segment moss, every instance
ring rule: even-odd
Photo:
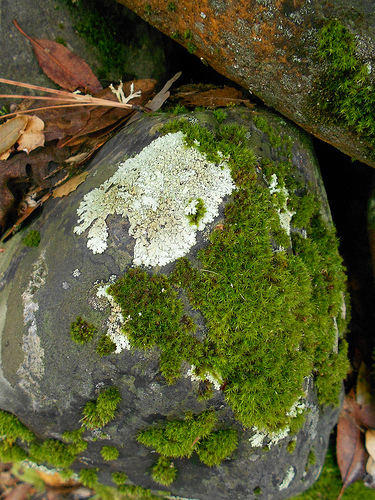
[[[113,471],[111,475],[112,480],[115,484],[119,486],[125,484],[125,483],[127,479],[127,474],[126,476],[125,472],[119,471]]]
[[[72,443],[76,444],[81,445],[83,441],[83,435],[85,431],[85,427],[83,426],[73,431],[65,431],[62,436],[64,441],[69,442],[67,443]]]
[[[297,443],[297,441],[295,440],[293,440],[289,442],[287,446],[287,451],[291,454],[293,454],[295,450]]]
[[[184,131],[186,146],[197,148],[209,161],[218,162],[227,157],[237,189],[225,209],[225,219],[222,229],[212,232],[211,243],[198,253],[198,263],[192,264],[186,259],[178,259],[171,277],[160,275],[150,277],[143,271],[132,269],[108,290],[121,307],[123,316],[133,318],[123,326],[134,348],[147,349],[156,346],[161,349],[160,368],[168,383],[172,383],[178,378],[182,359],[195,366],[195,374],[204,381],[208,374],[222,382],[225,398],[239,420],[246,426],[273,431],[288,427],[294,431],[303,423],[303,413],[294,418],[288,412],[303,394],[304,378],[314,374],[321,404],[336,404],[348,365],[345,356],[345,341],[338,341],[339,352],[335,353],[337,332],[333,318],[337,318],[341,333],[345,330],[345,322],[340,323],[345,277],[334,231],[327,227],[319,215],[319,207],[314,196],[294,178],[294,168],[289,160],[262,163],[263,175],[259,180],[255,170],[256,158],[247,145],[246,128],[219,123],[214,131],[180,118],[162,128],[162,133]],[[289,237],[281,226],[278,211],[286,198],[274,202],[267,185],[276,171],[279,186],[285,186],[290,194],[290,209],[300,208],[303,213],[294,220],[306,229],[306,239],[297,233]],[[187,292],[192,307],[201,310],[208,332],[199,339],[182,329],[183,306],[172,285]],[[274,252],[269,240],[282,244],[288,251]],[[286,145],[281,138],[281,149]]]
[[[190,54],[194,54],[198,50],[195,44],[193,44],[190,40],[187,45],[187,49]]]
[[[80,317],[77,317],[76,321],[71,323],[70,335],[73,341],[79,344],[84,344],[92,340],[93,336],[97,331],[96,327]]]
[[[66,444],[54,439],[48,439],[42,442],[33,442],[30,447],[29,458],[36,463],[44,463],[50,466],[55,467],[68,468],[74,461],[79,453],[83,451],[82,447],[75,444]]]
[[[6,463],[10,462],[15,463],[26,459],[27,455],[25,451],[17,444],[11,444],[5,440],[0,441],[0,460],[2,463]]]
[[[153,467],[152,470],[152,478],[158,483],[163,485],[168,486],[174,481],[177,475],[177,471],[172,461],[165,457],[161,456]]]
[[[84,405],[82,423],[91,429],[100,428],[104,426],[114,419],[117,407],[121,400],[121,396],[118,389],[114,387],[111,387],[101,392],[96,401],[88,401],[85,406]]]
[[[100,452],[103,459],[107,461],[115,460],[118,458],[119,454],[119,453],[118,449],[114,446],[104,446],[101,450],[101,452]]]
[[[41,238],[39,231],[34,230],[30,230],[26,236],[26,237],[22,239],[23,244],[29,247],[38,247],[40,242]]]
[[[312,110],[319,118],[343,127],[365,139],[372,147],[375,143],[375,120],[373,114],[373,110],[375,102],[375,91],[369,73],[368,67],[357,58],[356,47],[354,35],[337,20],[331,19],[321,29],[319,33],[318,46],[316,55],[322,69],[315,83],[315,90],[312,96]]]
[[[175,2],[169,2],[167,5],[167,10],[170,12],[176,12],[177,8],[177,6]]]
[[[59,36],[55,38],[55,42],[56,42],[66,47],[67,45],[67,44],[64,38],[60,36]]]
[[[224,429],[214,430],[217,423],[215,411],[207,410],[198,415],[187,414],[183,420],[173,420],[163,424],[159,423],[141,431],[138,435],[137,439],[140,443],[153,448],[162,455],[152,470],[152,476],[154,480],[167,486],[175,479],[177,472],[169,458],[184,457],[190,458],[193,453],[197,452],[199,459],[208,466],[218,465],[237,448],[237,431],[233,429]]]
[[[259,487],[257,487],[253,490],[255,495],[260,495],[262,492],[261,488]]]
[[[17,439],[23,442],[29,443],[36,439],[35,434],[31,431],[23,424],[20,421],[17,417],[10,413],[2,410],[0,410],[0,438],[4,440],[9,444],[13,444]]]
[[[200,441],[197,451],[200,460],[205,464],[211,467],[212,466],[218,465],[225,459],[234,452],[238,445],[237,438],[237,431],[234,429],[223,429],[212,433],[207,437]]]
[[[98,484],[98,475],[99,469],[97,468],[94,468],[90,469],[81,469],[79,473],[79,479],[82,484],[87,487],[90,488],[94,489]]]
[[[116,350],[116,345],[108,335],[103,335],[100,339],[96,348],[96,353],[100,355],[101,356],[106,356],[111,354],[115,352]]]
[[[200,220],[203,218],[207,211],[206,207],[203,200],[199,197],[196,201],[195,212],[187,215],[190,224],[199,226],[198,225]],[[192,201],[194,200],[190,200],[190,202]]]
[[[224,110],[220,108],[216,108],[218,109],[213,110],[213,115],[219,124],[222,124],[225,120],[227,117],[227,112]]]

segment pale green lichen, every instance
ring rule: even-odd
[[[224,197],[232,192],[235,187],[227,164],[224,160],[218,164],[208,161],[205,155],[193,148],[186,148],[181,131],[160,137],[155,140],[138,154],[122,163],[116,173],[99,187],[86,194],[77,211],[80,219],[73,232],[81,234],[88,229],[88,247],[95,253],[103,253],[108,245],[108,230],[106,219],[109,214],[116,214],[129,218],[130,223],[129,234],[136,239],[134,251],[134,265],[154,266],[167,264],[186,254],[196,242],[196,231],[201,230],[218,215],[218,209]],[[201,201],[204,207],[192,222],[191,217],[199,207],[195,202],[195,210],[191,205],[191,199]]]

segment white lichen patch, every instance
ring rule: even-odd
[[[38,381],[44,376],[44,365],[43,361],[44,355],[44,350],[41,346],[40,338],[37,334],[37,323],[35,314],[39,309],[39,305],[36,299],[36,294],[45,283],[48,271],[45,259],[45,252],[43,252],[39,258],[33,263],[33,271],[27,287],[22,296],[24,325],[27,325],[27,334],[23,336],[23,342],[22,349],[25,353],[25,357],[23,362],[18,369],[17,374],[21,377],[20,386],[35,398],[39,390],[39,385]]]
[[[110,278],[110,282],[99,286],[96,295],[100,299],[107,300],[108,304],[110,307],[110,314],[106,321],[107,331],[106,333],[116,345],[116,349],[115,353],[119,353],[124,350],[129,350],[131,346],[128,338],[122,329],[124,324],[131,320],[131,318],[124,319],[124,318],[121,312],[121,307],[117,304],[112,296],[107,293],[108,287],[114,282]]]
[[[281,491],[289,487],[291,483],[295,476],[296,472],[293,466],[291,466],[288,470],[284,479],[280,485],[279,486],[279,490]]]
[[[74,229],[74,233],[81,234],[88,229],[88,248],[95,253],[102,253],[107,249],[108,229],[106,221],[108,215],[115,214],[128,218],[130,223],[129,234],[135,238],[134,265],[154,266],[167,264],[186,254],[196,242],[196,231],[201,230],[217,216],[219,207],[224,197],[232,192],[235,187],[231,177],[229,167],[224,159],[219,165],[209,162],[203,154],[193,148],[187,148],[184,144],[182,131],[159,137],[137,155],[121,163],[116,173],[99,187],[86,194],[77,211],[79,216],[78,224]],[[192,200],[202,199],[206,211],[197,224],[190,224],[188,216],[194,208]]]
[[[195,366],[191,364],[191,368],[187,371],[186,376],[187,377],[189,378],[193,381],[198,382],[207,380],[210,384],[211,383],[214,389],[219,391],[221,386],[223,385],[223,381],[218,377],[214,377],[211,373],[207,372],[202,376],[201,377],[196,375],[195,370]]]
[[[285,186],[279,186],[278,183],[277,175],[273,174],[271,177],[271,182],[268,187],[271,195],[281,194],[283,198],[282,206],[276,207],[279,217],[281,227],[285,230],[288,236],[290,236],[291,228],[291,220],[296,211],[290,211],[287,206],[287,202],[289,198],[289,193]]]

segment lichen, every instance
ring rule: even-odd
[[[109,214],[117,214],[130,219],[129,234],[135,238],[133,265],[155,266],[167,264],[186,254],[196,242],[196,231],[201,230],[218,215],[218,209],[224,197],[232,192],[234,188],[228,165],[223,161],[216,164],[208,161],[206,157],[194,148],[186,149],[182,132],[177,132],[156,139],[133,158],[128,159],[120,165],[116,173],[99,187],[86,194],[77,211],[79,216],[78,224],[74,229],[74,233],[81,234],[88,229],[88,247],[95,253],[103,253],[108,245],[108,228],[105,220]],[[206,211],[191,225],[188,216],[191,212],[191,199],[202,200]]]
[[[293,466],[290,466],[282,482],[279,486],[279,490],[281,491],[289,487],[295,476],[296,472]]]

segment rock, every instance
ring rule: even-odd
[[[366,2],[335,1],[325,2],[314,0],[307,3],[285,1],[277,3],[264,0],[254,0],[240,4],[236,1],[208,1],[198,7],[189,1],[168,2],[152,0],[146,4],[138,0],[118,0],[165,34],[173,38],[220,73],[248,89],[270,106],[298,124],[312,134],[362,162],[375,166],[373,125],[370,108],[365,101],[374,103],[372,86],[374,79],[374,20],[372,7]],[[323,38],[326,44],[324,58],[317,57],[318,40],[328,20],[334,20]],[[346,73],[345,64],[352,68]]]
[[[324,460],[330,432],[338,419],[342,379],[347,369],[345,342],[340,338],[345,328],[345,277],[332,230],[329,209],[309,137],[286,121],[261,108],[186,114],[177,122],[165,115],[143,116],[112,138],[91,162],[88,178],[68,197],[50,200],[29,229],[41,234],[39,247],[26,247],[21,243],[28,230],[20,232],[5,243],[0,262],[1,357],[0,408],[16,416],[39,437],[37,441],[7,413],[0,412],[0,433],[8,438],[0,444],[0,457],[24,457],[26,449],[29,460],[64,469],[77,457],[71,468],[80,472],[83,485],[102,491],[96,481],[95,468],[100,469],[99,482],[108,485],[125,481],[122,476],[110,476],[113,471],[124,471],[129,479],[119,490],[130,493],[136,485],[155,490],[168,488],[174,495],[205,500],[254,498],[257,493],[268,499],[285,499],[306,489],[316,480]],[[156,450],[163,454],[157,469],[149,474],[157,459]],[[73,342],[70,332],[73,323],[75,336],[81,343]],[[181,127],[190,145],[185,147]],[[31,442],[29,449],[21,440]]]

